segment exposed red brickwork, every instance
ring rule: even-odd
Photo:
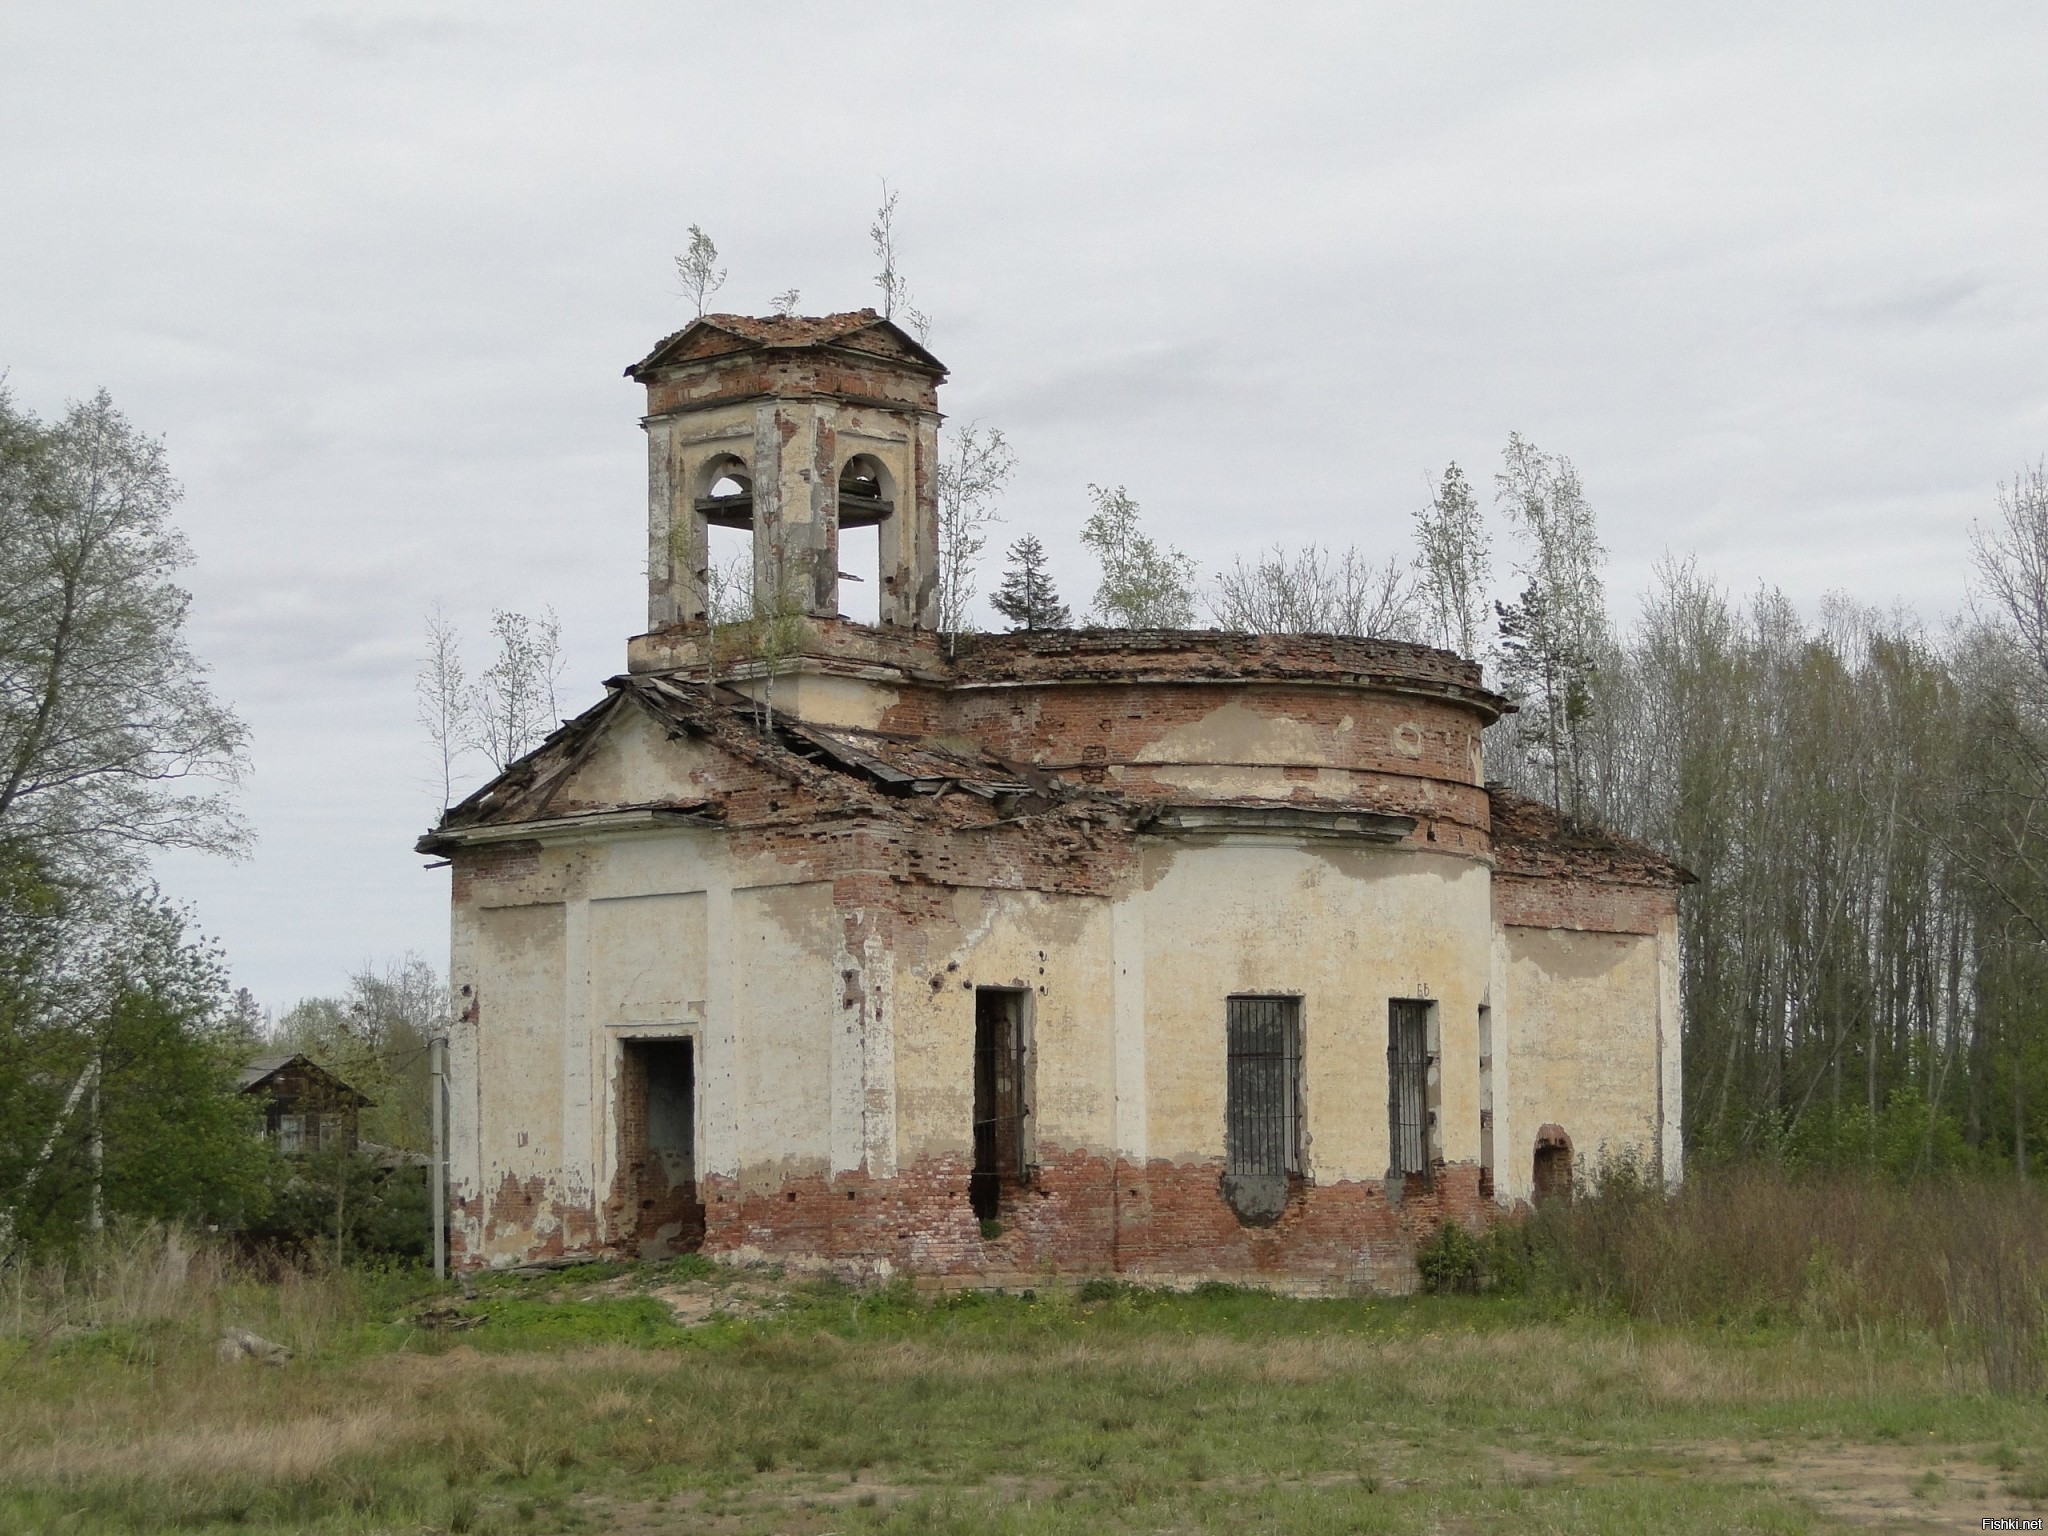
[[[693,363],[686,373],[648,379],[648,415],[775,395],[781,397],[829,396],[848,401],[869,400],[915,409],[937,410],[933,372],[907,360],[863,359],[833,350],[785,354],[732,351],[731,355]]]
[[[537,1176],[522,1180],[507,1172],[486,1202],[458,1199],[454,1204],[459,1215],[473,1219],[482,1203],[483,1244],[487,1249],[504,1237],[523,1238],[522,1252],[529,1260],[595,1250],[598,1240],[596,1214],[588,1203],[566,1201],[551,1193],[547,1179]]]
[[[1178,1164],[1156,1159],[1143,1167],[1040,1146],[1040,1173],[1031,1185],[1005,1192],[1000,1235],[985,1239],[968,1203],[968,1163],[960,1158],[923,1161],[886,1181],[855,1174],[788,1181],[776,1190],[742,1194],[732,1179],[705,1180],[708,1254],[776,1256],[871,1272],[882,1266],[932,1276],[1122,1275],[1135,1279],[1314,1280],[1336,1287],[1389,1287],[1412,1275],[1412,1251],[1446,1218],[1478,1229],[1498,1216],[1501,1208],[1480,1195],[1478,1168],[1462,1164],[1441,1169],[1433,1183],[1390,1204],[1378,1180],[1303,1186],[1273,1226],[1241,1225],[1220,1192],[1220,1164]]]
[[[955,674],[963,684],[1035,681],[1049,683],[1223,679],[1280,683],[1309,680],[1400,691],[1456,691],[1492,716],[1503,702],[1483,686],[1480,666],[1448,652],[1398,641],[1322,635],[1258,635],[1195,631],[1067,630],[960,636]]]
[[[1503,925],[1625,934],[1654,935],[1676,910],[1676,890],[1562,877],[1531,878],[1495,872],[1492,883],[1494,921]]]
[[[540,865],[540,844],[531,842],[519,842],[469,850],[450,850],[452,899],[457,905],[474,899],[478,884],[492,884],[524,880],[537,873]]]
[[[692,1253],[702,1244],[705,1216],[695,1183],[688,1181],[671,1186],[651,1158],[647,1144],[647,1090],[645,1058],[629,1046],[621,1056],[616,1086],[617,1168],[603,1212],[603,1228],[614,1246],[630,1257],[651,1257],[657,1252]]]
[[[1147,682],[1041,685],[962,692],[950,699],[944,716],[951,733],[969,737],[1000,757],[1055,771],[1095,763],[1138,765],[1151,758],[1163,762],[1216,760],[1159,748],[1172,733],[1206,725],[1217,712],[1234,708],[1282,723],[1282,731],[1269,733],[1253,763],[1272,764],[1275,741],[1301,742],[1300,757],[1309,764],[1476,784],[1473,748],[1480,725],[1468,707],[1427,697],[1383,698],[1343,688],[1271,686],[1255,689],[1202,681]]]

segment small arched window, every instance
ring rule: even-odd
[[[880,522],[894,511],[894,486],[887,469],[872,455],[858,454],[848,460],[841,472],[838,484],[838,521],[842,528],[865,526]]]
[[[1538,1205],[1556,1200],[1568,1202],[1572,1199],[1574,1180],[1573,1151],[1570,1136],[1557,1124],[1545,1124],[1538,1130],[1533,1160],[1532,1197]]]
[[[725,527],[751,528],[753,519],[752,481],[746,463],[736,455],[722,454],[706,462],[697,472],[698,489],[694,502],[696,511],[712,524]]]

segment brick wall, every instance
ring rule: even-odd
[[[1575,879],[1562,876],[1523,877],[1496,870],[1491,884],[1495,922],[1502,925],[1656,936],[1662,922],[1675,913],[1677,894],[1674,889]]]
[[[1500,1208],[1480,1194],[1478,1168],[1462,1164],[1441,1168],[1432,1184],[1390,1203],[1379,1180],[1302,1186],[1272,1226],[1244,1226],[1223,1199],[1220,1164],[1131,1163],[1041,1145],[1038,1175],[1026,1186],[1005,1192],[999,1235],[985,1238],[968,1202],[969,1163],[964,1158],[924,1160],[883,1181],[858,1173],[790,1180],[774,1190],[742,1195],[732,1179],[706,1179],[706,1253],[738,1259],[772,1258],[856,1274],[903,1272],[938,1281],[993,1283],[1047,1276],[1113,1275],[1163,1284],[1205,1280],[1305,1283],[1312,1289],[1404,1291],[1414,1284],[1414,1250],[1447,1218],[1477,1229],[1500,1215]]]

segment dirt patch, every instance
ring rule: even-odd
[[[719,1315],[735,1318],[758,1318],[769,1314],[786,1304],[787,1292],[778,1287],[744,1282],[725,1285],[694,1281],[651,1288],[645,1294],[669,1306],[677,1324],[684,1327],[698,1326]]]
[[[2037,1507],[2006,1492],[2003,1477],[1977,1457],[1952,1446],[1897,1444],[1810,1446],[1762,1444],[1693,1448],[1690,1459],[1725,1476],[1739,1468],[1758,1480],[1811,1500],[1817,1508],[1836,1518],[1881,1529],[1904,1531],[1948,1531],[1976,1527],[1983,1516],[2037,1514]]]
[[[717,1317],[752,1319],[770,1315],[787,1304],[793,1291],[777,1271],[735,1270],[704,1278],[647,1283],[631,1273],[577,1291],[574,1299],[586,1301],[627,1296],[648,1296],[669,1307],[678,1326],[697,1327]]]
[[[1499,1460],[1504,1477],[1525,1487],[1555,1481],[1630,1480],[1646,1476],[1704,1475],[1723,1482],[1750,1483],[1801,1498],[1827,1517],[1855,1526],[1894,1532],[1930,1532],[1975,1529],[1986,1516],[2040,1516],[2041,1504],[2008,1493],[2005,1477],[1977,1453],[1950,1445],[1898,1443],[1817,1445],[1762,1441],[1661,1444],[1636,1450],[1563,1456],[1524,1451],[1508,1452]]]

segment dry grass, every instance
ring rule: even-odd
[[[659,1269],[488,1282],[468,1310],[488,1320],[453,1334],[429,1328],[422,1281],[350,1274],[256,1275],[174,1233],[146,1232],[66,1270],[9,1275],[0,1302],[0,1529],[81,1535],[145,1531],[520,1532],[589,1529],[839,1533],[1322,1530],[1790,1531],[2019,1511],[2048,1488],[2048,1408],[1997,1376],[1953,1290],[1926,1291],[1920,1252],[1883,1273],[1860,1237],[1824,1262],[1789,1263],[1799,1245],[1761,1229],[1808,1192],[1770,1188],[1742,1199],[1702,1183],[1677,1203],[1626,1190],[1547,1217],[1542,1243],[1577,1232],[1579,1272],[1552,1276],[1598,1306],[1534,1297],[1300,1302],[1239,1291],[920,1300],[752,1275],[684,1277],[690,1287],[745,1291],[757,1315],[649,1324],[680,1277]],[[1736,1240],[1751,1242],[1758,1270],[1718,1303],[1673,1257]],[[285,1369],[219,1364],[211,1345],[224,1324],[253,1328],[299,1351]],[[1924,1216],[1877,1193],[1871,1206],[1900,1238]]]
[[[361,1276],[325,1269],[255,1265],[238,1258],[226,1244],[202,1241],[177,1227],[154,1223],[111,1231],[73,1256],[0,1268],[0,1337],[43,1344],[98,1331],[145,1338],[164,1324],[214,1335],[226,1326],[246,1326],[296,1350],[318,1349],[330,1336],[361,1321],[368,1300]]]
[[[420,1433],[419,1422],[373,1404],[339,1416],[313,1416],[269,1423],[219,1422],[188,1429],[141,1427],[127,1434],[112,1426],[93,1431],[76,1428],[15,1452],[0,1461],[0,1476],[19,1483],[79,1484],[97,1478],[123,1478],[146,1466],[151,1477],[171,1481],[198,1479],[245,1480],[278,1483],[304,1479],[329,1470],[342,1461],[399,1447]]]
[[[1548,1207],[1529,1226],[1530,1238],[1551,1278],[1572,1295],[1659,1322],[1727,1322],[1761,1316],[1835,1331],[1916,1330],[1936,1335],[1972,1356],[1992,1390],[2036,1394],[2048,1388],[2048,1193],[2000,1178],[1956,1178],[1907,1182],[1837,1173],[1803,1177],[1768,1165],[1703,1170],[1668,1197],[1623,1166],[1571,1207]]]

